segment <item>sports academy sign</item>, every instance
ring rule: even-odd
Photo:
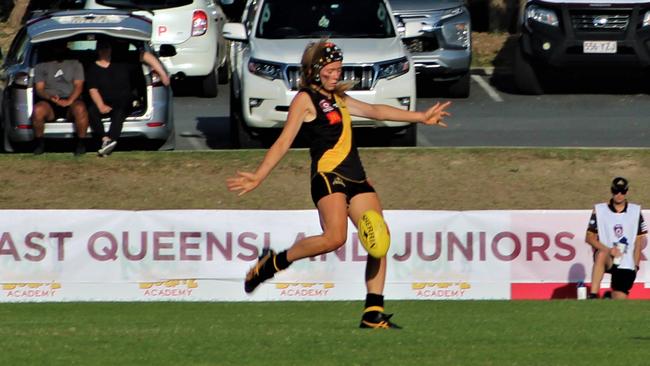
[[[0,229],[1,301],[157,301],[164,300],[197,301],[330,300],[361,299],[365,292],[364,276],[366,253],[359,243],[354,227],[350,223],[347,243],[337,251],[298,262],[263,285],[251,297],[243,292],[243,276],[265,246],[281,251],[303,237],[321,233],[316,210],[290,211],[185,210],[145,211],[87,210],[0,210],[1,222],[12,223]],[[590,210],[553,211],[387,211],[385,215],[391,232],[392,244],[387,256],[389,263],[385,294],[388,299],[508,299],[521,297],[521,288],[545,284],[551,297],[554,284],[560,287],[575,282],[588,280],[592,261],[590,246],[583,242]],[[636,286],[645,286],[644,256]]]

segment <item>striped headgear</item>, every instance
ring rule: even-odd
[[[320,72],[322,68],[329,64],[334,62],[343,60],[343,55],[342,51],[338,46],[331,42],[325,43],[321,54],[317,62],[312,65],[312,69],[315,81],[320,83]]]

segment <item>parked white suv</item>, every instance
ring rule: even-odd
[[[386,0],[252,0],[248,0],[241,23],[227,23],[224,27],[224,37],[235,42],[231,46],[230,61],[232,69],[230,119],[233,145],[249,145],[269,132],[280,129],[286,120],[289,105],[299,88],[301,56],[308,42],[329,38],[343,50],[343,79],[358,82],[348,94],[364,102],[390,105],[408,110],[414,110],[416,103],[415,73],[408,54],[395,27],[391,10]],[[399,144],[414,145],[416,141],[416,124],[390,121],[374,121],[353,117],[353,127],[381,127],[401,140]]]
[[[152,44],[156,50],[163,44],[170,44],[176,48],[177,54],[172,57],[164,57],[160,58],[171,75],[181,79],[188,77],[196,80],[199,85],[201,94],[206,97],[217,97],[217,83],[224,84],[228,82],[227,49],[227,43],[221,34],[226,18],[221,8],[215,0],[171,0],[161,1],[113,0],[86,0],[84,8],[89,9],[110,8],[137,9],[136,14],[150,18],[152,22]]]

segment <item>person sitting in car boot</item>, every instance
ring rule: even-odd
[[[36,100],[31,118],[34,133],[35,143],[34,154],[42,154],[45,150],[45,144],[44,135],[46,122],[52,122],[59,118],[63,118],[74,121],[77,135],[75,151],[75,155],[85,154],[84,140],[88,126],[88,115],[85,104],[81,98],[84,81],[84,73],[82,65],[78,60],[66,59],[67,45],[64,41],[57,41],[39,50],[39,55],[49,56],[52,60],[38,63],[34,69],[35,94]]]

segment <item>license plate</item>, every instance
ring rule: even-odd
[[[617,52],[617,41],[583,41],[583,53],[594,53],[609,54],[613,54]]]
[[[62,16],[53,18],[57,21],[62,24],[103,24],[118,23],[125,19],[128,16],[118,15],[99,15],[95,16]]]

